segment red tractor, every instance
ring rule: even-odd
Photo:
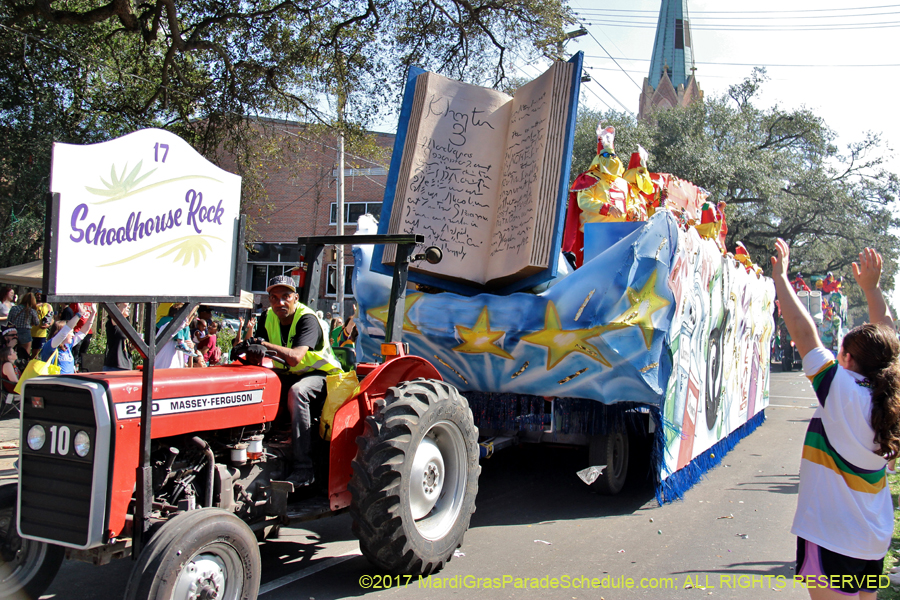
[[[258,543],[276,528],[349,510],[362,552],[377,568],[397,574],[429,574],[441,568],[461,543],[475,505],[479,474],[477,432],[467,401],[423,358],[407,354],[400,340],[408,263],[421,236],[302,237],[311,271],[304,284],[301,303],[317,296],[323,244],[396,243],[400,247],[382,363],[356,365],[360,388],[335,412],[330,443],[320,439],[315,457],[320,488],[293,493],[293,485],[279,479],[290,461],[290,420],[282,402],[282,379],[270,368],[238,363],[204,369],[164,369],[154,373],[148,468],[141,471],[141,374],[134,371],[34,378],[25,385],[22,397],[22,433],[18,483],[0,487],[0,550],[3,596],[38,597],[50,584],[64,557],[104,564],[115,558],[137,555],[126,593],[126,598],[179,599],[185,598],[250,599],[257,597],[261,570]],[[140,494],[151,501],[142,512]]]

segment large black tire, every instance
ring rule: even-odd
[[[593,466],[606,465],[599,477],[591,484],[591,489],[597,493],[605,495],[616,495],[624,488],[628,473],[629,459],[629,443],[628,434],[624,426],[618,425],[611,432],[592,436],[589,448],[589,464]]]
[[[0,598],[34,599],[39,598],[52,582],[65,556],[64,548],[54,545],[20,538],[17,528],[17,504],[18,486],[15,482],[0,486]]]
[[[367,417],[364,434],[357,439],[359,449],[353,463],[353,476],[349,486],[352,496],[350,511],[354,518],[353,529],[360,541],[361,551],[376,567],[395,574],[428,575],[442,568],[461,544],[474,510],[480,472],[477,429],[467,402],[454,387],[439,381],[418,379],[389,389],[384,399],[377,402],[373,416]]]
[[[220,600],[256,600],[260,584],[261,562],[256,536],[250,528],[234,514],[215,508],[202,508],[180,514],[163,524],[143,549],[131,572],[125,595],[126,600],[180,600],[190,597],[207,598],[214,597]]]

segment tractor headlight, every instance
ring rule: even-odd
[[[83,457],[87,456],[91,448],[91,442],[89,434],[85,431],[82,430],[77,432],[74,439],[74,448],[76,453],[79,457]]]
[[[46,432],[43,426],[35,423],[29,430],[27,434],[27,443],[30,449],[37,451],[43,447],[46,439]]]

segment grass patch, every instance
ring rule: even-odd
[[[900,496],[900,474],[888,475],[888,483],[892,498],[893,507],[895,511],[894,528],[891,544],[885,559],[884,566],[884,573],[889,575],[891,569],[900,559],[900,519],[896,519],[896,512],[898,509],[898,496]],[[878,591],[878,600],[900,600],[900,585],[892,585],[887,588]]]

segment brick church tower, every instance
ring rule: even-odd
[[[677,107],[683,107],[693,102],[702,100],[703,94],[694,75],[695,70],[687,7],[687,0],[662,0],[659,18],[648,77],[644,79],[640,100],[638,118],[647,120],[654,111]]]

